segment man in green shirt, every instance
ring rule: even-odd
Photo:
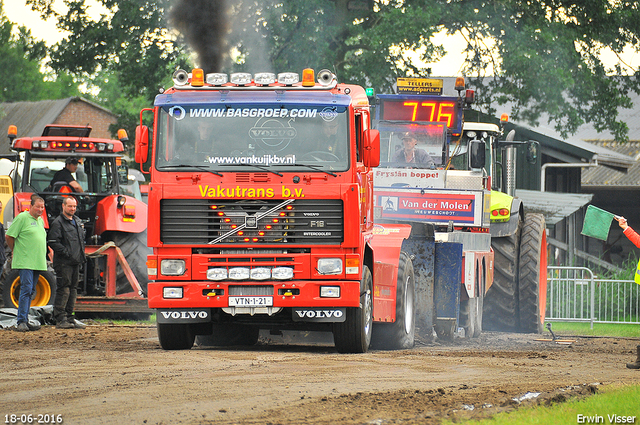
[[[12,260],[12,268],[19,270],[20,280],[20,290],[17,320],[17,330],[21,332],[38,330],[41,326],[28,324],[28,312],[32,298],[35,294],[36,286],[41,271],[47,271],[46,255],[47,249],[47,236],[42,216],[45,206],[43,198],[35,194],[31,198],[31,206],[29,211],[24,211],[17,216],[6,233],[6,240],[13,253]]]

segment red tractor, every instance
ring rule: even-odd
[[[86,246],[88,260],[82,271],[76,306],[76,312],[146,313],[146,257],[149,252],[146,245],[147,205],[139,199],[124,194],[130,184],[128,168],[122,160],[126,131],[119,131],[119,140],[90,138],[91,127],[84,126],[47,125],[40,137],[17,137],[17,127],[10,126],[8,135],[12,153],[0,155],[7,176],[0,177],[0,199],[4,206],[3,221],[7,229],[16,215],[30,208],[30,197],[36,192],[45,199],[45,228],[60,213],[63,196],[75,196],[78,201],[77,215],[83,220],[87,237]],[[4,307],[17,307],[20,283],[18,272],[12,269],[9,259],[5,265],[2,281]],[[54,271],[50,269],[40,275],[32,307],[53,304],[56,288]],[[79,192],[68,185],[51,185],[54,174],[64,167],[68,157],[78,160],[78,167],[74,177],[83,189]]]

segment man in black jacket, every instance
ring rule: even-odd
[[[77,288],[80,268],[85,261],[85,234],[82,222],[75,214],[77,203],[76,199],[71,196],[63,197],[62,212],[51,224],[48,235],[48,244],[54,250],[53,266],[56,273],[57,287],[54,305],[54,316],[58,328],[64,329],[79,328],[86,328],[83,324],[75,320],[73,315],[77,294]]]

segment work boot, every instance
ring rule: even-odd
[[[637,358],[635,362],[633,363],[627,363],[626,366],[627,368],[632,369],[640,369],[640,345],[639,345],[635,348],[637,348]]]
[[[58,323],[57,322],[56,328],[59,329],[71,329],[75,328],[75,325],[67,320],[63,320]]]
[[[16,331],[21,332],[25,332],[29,331],[29,328],[26,322],[20,322],[22,323],[18,323],[16,327]]]
[[[75,329],[85,329],[86,327],[87,326],[83,323],[77,320],[72,318],[73,319],[69,319],[69,322],[73,324]]]
[[[28,322],[26,323],[29,331],[37,331],[41,329],[41,326],[39,324],[33,325],[30,323]]]

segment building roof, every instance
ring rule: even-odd
[[[554,225],[575,212],[592,201],[593,194],[580,194],[549,192],[545,192],[517,189],[515,195],[523,201],[525,208],[525,212],[536,213],[542,213],[545,217],[546,225],[550,226]]]
[[[9,125],[16,125],[18,129],[18,137],[36,137],[41,135],[45,125],[55,123],[57,119],[71,102],[76,101],[84,102],[108,114],[115,116],[112,112],[86,99],[79,97],[70,97],[65,99],[53,100],[31,101],[4,103],[0,103],[0,137],[6,136]],[[9,142],[0,144],[0,153],[9,153]]]
[[[581,176],[581,184],[583,188],[605,186],[619,189],[628,188],[637,188],[640,184],[640,154],[640,141],[631,141],[624,143],[609,141],[596,140],[591,142],[593,145],[602,147],[614,151],[619,154],[624,155],[633,160],[633,164],[626,173],[622,172],[606,167],[600,166],[587,169],[583,169]]]

